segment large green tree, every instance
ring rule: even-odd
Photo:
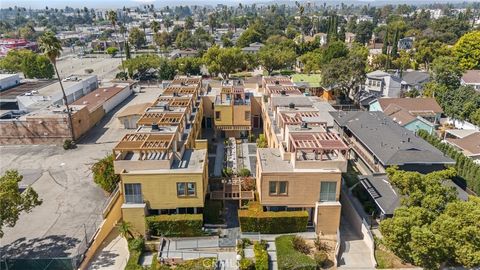
[[[134,27],[130,30],[128,38],[129,43],[133,45],[137,50],[143,47],[146,43],[146,36],[144,32],[139,29],[141,28],[135,27]]]
[[[218,75],[218,74],[222,75],[223,79],[227,79],[231,73],[240,68],[244,67],[245,63],[245,57],[239,48],[234,47],[228,48],[220,48],[217,44],[208,49],[203,56],[203,61],[211,74]]]
[[[19,183],[24,177],[15,170],[7,170],[4,175],[0,177],[0,238],[4,236],[3,226],[14,227],[19,217],[22,212],[29,212],[36,206],[40,205],[42,202],[38,195],[30,186],[21,193],[19,189]]]
[[[395,168],[388,168],[387,173],[392,184],[399,192],[403,196],[400,208],[396,209],[393,218],[387,219],[380,223],[380,230],[383,237],[381,241],[398,256],[403,260],[428,269],[437,269],[444,263],[469,267],[475,267],[480,265],[480,227],[478,223],[480,216],[480,199],[471,196],[467,201],[458,201],[455,189],[442,183],[453,177],[456,172],[452,169],[434,172],[425,175],[415,172],[400,171]]]
[[[295,62],[296,58],[296,54],[293,48],[285,46],[273,44],[268,44],[261,48],[258,53],[258,58],[260,63],[265,70],[270,74],[275,70],[291,67]]]
[[[22,72],[26,78],[51,79],[55,75],[54,67],[46,56],[37,54],[29,50],[20,49],[22,50],[11,50],[4,58],[0,59],[0,69],[9,72]]]
[[[453,51],[455,56],[458,60],[460,67],[466,70],[471,69],[480,69],[480,31],[473,31],[468,33],[461,37],[453,47]]]
[[[92,166],[92,170],[94,179],[94,182],[107,192],[110,193],[114,191],[117,185],[120,180],[120,176],[114,172],[114,163],[113,165],[114,158],[113,154],[109,155],[98,161]]]

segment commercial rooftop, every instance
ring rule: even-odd
[[[25,81],[16,86],[0,92],[0,102],[12,102],[16,101],[16,97],[31,93],[47,86],[54,83],[56,81],[52,80],[39,80],[37,81]]]
[[[103,104],[108,100],[112,98],[125,89],[126,85],[100,88],[99,88],[91,92],[70,104],[75,105],[86,105],[89,111],[93,111]]]
[[[453,160],[443,155],[443,153],[425,141],[418,137],[412,132],[402,127],[382,112],[347,111],[349,112],[341,111],[343,112],[330,112],[339,126],[343,128],[347,128],[354,136],[358,140],[380,161],[383,166],[410,164],[455,164]]]

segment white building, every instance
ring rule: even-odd
[[[19,84],[20,82],[20,78],[18,74],[0,74],[0,91],[4,90]]]

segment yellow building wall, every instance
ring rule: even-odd
[[[215,100],[215,96],[202,96],[203,106],[202,105],[203,111],[204,118],[205,117],[214,117],[214,110],[213,105]]]
[[[339,203],[335,205],[324,205],[320,204],[317,209],[317,215],[316,232],[328,235],[332,235],[336,234],[339,228],[340,224],[341,208],[341,204]]]
[[[213,117],[214,119],[215,125],[219,126],[224,125],[233,125],[233,109],[231,105],[216,105],[215,108],[215,113]],[[217,119],[215,116],[217,112],[220,112],[220,119]]]
[[[313,207],[318,200],[319,202],[321,182],[324,181],[336,181],[336,199],[339,200],[339,197],[341,185],[341,173],[306,173],[302,172],[280,173],[274,173],[262,174],[261,170],[259,170],[260,174],[257,174],[257,187],[260,197],[260,201],[262,205],[301,207]],[[271,196],[269,193],[269,181],[287,181],[287,195],[275,196]]]
[[[251,120],[252,116],[251,111],[251,106],[249,105],[236,105],[238,106],[233,106],[233,125],[250,126],[251,124]],[[245,117],[245,113],[248,112],[249,112],[250,117],[247,119]]]
[[[146,208],[142,207],[135,208],[127,207],[123,206],[122,207],[122,215],[124,222],[128,222],[132,225],[133,229],[133,233],[136,234],[145,235],[146,229],[145,219],[146,213]]]
[[[173,209],[183,207],[203,207],[206,187],[204,174],[200,173],[194,174],[152,174],[146,175],[126,174],[122,174],[122,183],[140,183],[144,201],[145,201],[150,209]],[[196,182],[196,197],[177,197],[177,182]]]

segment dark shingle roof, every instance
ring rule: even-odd
[[[347,127],[354,135],[359,140],[373,153],[383,166],[411,164],[454,164],[453,160],[443,155],[443,153],[422,139],[418,137],[412,132],[404,128],[387,116],[382,112],[349,111],[343,112],[330,112],[336,122],[342,127]]]
[[[383,213],[387,215],[393,215],[395,209],[400,206],[400,199],[401,197],[390,183],[387,175],[375,175],[377,176],[369,175],[359,176],[360,181],[361,183],[372,198]]]

